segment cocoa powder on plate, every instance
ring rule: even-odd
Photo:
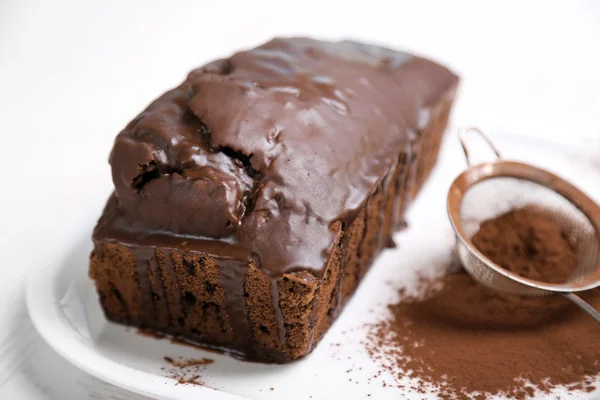
[[[499,294],[478,284],[452,260],[452,271],[433,284],[424,282],[422,296],[402,299],[399,303],[389,306],[390,318],[373,325],[367,347],[368,352],[379,364],[397,377],[397,385],[407,375],[416,379],[415,390],[424,391],[427,384],[436,388],[442,399],[465,398],[484,399],[493,394],[508,398],[523,399],[533,397],[537,391],[548,392],[557,386],[587,392],[595,391],[594,380],[600,373],[600,328],[594,320],[559,296],[529,298]],[[538,277],[567,277],[575,266],[574,247],[554,222],[528,210],[518,210],[484,223],[473,242],[492,259],[519,274]],[[590,291],[584,296],[594,307],[600,307],[600,291]],[[573,263],[566,266],[555,260],[566,260]]]
[[[186,359],[182,358],[176,359],[165,355],[164,360],[170,364],[173,368],[161,368],[161,370],[166,372],[167,376],[172,379],[176,380],[178,384],[190,384],[203,386],[205,384],[203,377],[206,366],[211,364],[215,361],[207,358],[195,359]]]

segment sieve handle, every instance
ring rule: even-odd
[[[592,317],[596,322],[600,323],[600,313],[592,306],[577,295],[573,293],[563,293],[562,295],[580,308]]]
[[[466,136],[469,131],[473,131],[479,134],[487,143],[493,151],[497,157],[497,158],[501,158],[500,153],[494,143],[491,139],[489,135],[479,128],[475,126],[468,126],[461,129],[458,134],[466,159],[468,166],[471,166],[471,161],[469,157],[469,153],[468,148],[466,142]]]

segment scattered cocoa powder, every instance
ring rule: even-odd
[[[178,384],[188,384],[199,385],[203,386],[204,382],[200,380],[200,376],[199,375],[195,375],[193,376],[188,378],[184,377],[179,377],[173,378],[177,380]]]
[[[214,360],[206,358],[196,359],[183,359],[179,361],[175,361],[170,357],[164,356],[164,360],[168,362],[175,367],[187,367],[199,365],[207,365],[211,364],[215,361]]]
[[[537,391],[548,393],[558,386],[566,386],[570,391],[591,392],[596,389],[594,380],[600,375],[600,329],[595,321],[560,296],[530,298],[500,294],[477,284],[454,259],[448,261],[450,273],[436,281],[422,283],[421,295],[408,298],[403,290],[400,302],[389,306],[390,318],[372,325],[366,347],[371,357],[397,378],[396,387],[406,375],[416,380],[413,390],[423,394],[426,387],[433,387],[442,399],[486,399],[492,394],[514,399],[526,399],[535,396]],[[533,278],[551,281],[555,278],[567,279],[573,268],[574,248],[555,223],[540,215],[531,215],[529,210],[519,210],[483,224],[474,242],[491,259],[511,271]],[[584,297],[595,307],[600,308],[600,289],[585,293]]]
[[[175,361],[172,357],[165,356],[163,359],[175,368],[166,369],[166,371],[169,377],[176,380],[180,384],[187,384],[204,385],[205,383],[202,378],[202,374],[205,370],[206,366],[215,362],[211,359],[206,358],[198,359],[185,359],[181,358]],[[165,369],[162,368],[163,372]]]
[[[439,387],[443,398],[467,398],[474,393],[500,394],[517,399],[524,399],[534,395],[534,386],[545,393],[559,385],[572,386],[573,390],[594,391],[592,379],[600,373],[600,334],[595,321],[560,297],[536,298],[525,298],[497,294],[476,283],[466,273],[459,271],[442,278],[443,287],[423,300],[409,298],[389,307],[392,318],[374,325],[367,347],[372,357],[394,372],[400,380],[405,374]],[[600,307],[600,292],[594,291],[586,296],[593,306]]]
[[[577,264],[577,258],[574,244],[569,239],[568,235],[551,217],[532,207],[520,208],[483,222],[478,231],[471,239],[473,244],[487,257],[503,268],[524,277],[550,283],[565,283],[572,274]]]

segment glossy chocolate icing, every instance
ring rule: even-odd
[[[184,241],[194,249],[244,266],[251,260],[273,278],[292,271],[308,269],[320,277],[338,233],[329,228],[336,221],[350,223],[381,181],[397,163],[398,154],[407,153],[430,118],[430,109],[457,83],[457,77],[445,68],[428,60],[379,47],[348,41],[333,43],[301,38],[274,40],[252,50],[242,52],[192,71],[181,85],[159,97],[118,135],[110,158],[115,191],[95,231],[95,241],[118,240],[139,245],[170,246]]]

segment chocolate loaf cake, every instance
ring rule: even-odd
[[[90,275],[95,282],[105,314],[110,320],[162,333],[253,360],[285,362],[308,354],[333,322],[380,250],[391,243],[391,233],[403,226],[403,214],[429,174],[435,162],[458,80],[449,70],[431,61],[380,47],[347,41],[336,43],[297,38],[275,40],[192,71],[184,82],[154,101],[117,136],[110,158],[115,188],[93,234],[95,247],[91,256]]]

